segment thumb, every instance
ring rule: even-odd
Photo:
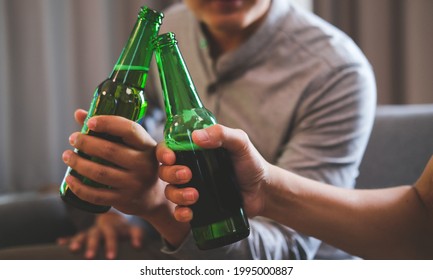
[[[217,148],[222,147],[229,151],[233,156],[238,157],[242,156],[248,153],[250,145],[252,145],[247,134],[243,130],[230,128],[217,124],[210,127],[203,129],[193,131],[192,136],[194,143],[203,148]]]
[[[86,117],[87,117],[87,111],[81,109],[77,109],[74,113],[74,117],[78,124],[83,125]]]

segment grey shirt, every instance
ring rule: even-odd
[[[176,4],[166,11],[161,33],[171,31],[175,33],[185,60],[204,105],[215,114],[219,123],[227,126],[244,130],[266,160],[303,176],[343,187],[353,187],[358,173],[358,167],[367,143],[372,126],[376,101],[376,90],[373,72],[367,60],[351,39],[331,25],[285,0],[273,0],[271,9],[265,21],[251,38],[235,51],[223,55],[214,62],[210,56],[207,41],[200,24],[189,10],[182,4]],[[178,249],[163,248],[163,252],[184,259],[282,259],[341,258],[337,250],[324,244],[315,238],[304,236],[289,228],[262,217],[250,218],[251,232],[248,238],[234,244],[208,251],[199,251],[190,235]],[[149,91],[150,102],[162,106],[161,95],[158,89],[153,97]]]

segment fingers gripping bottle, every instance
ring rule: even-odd
[[[155,56],[159,71],[163,92],[167,119],[164,131],[165,143],[176,153],[176,164],[188,166],[192,172],[193,180],[179,187],[190,186],[195,186],[199,192],[198,202],[191,207],[195,213],[191,222],[192,232],[197,245],[201,249],[210,249],[220,247],[241,240],[249,235],[249,223],[242,206],[242,202],[235,174],[228,152],[224,148],[212,149],[203,149],[194,144],[191,138],[192,132],[196,129],[202,129],[216,124],[216,120],[212,113],[204,107],[197,93],[182,56],[173,33],[167,33],[159,36],[155,42]]]
[[[80,132],[117,142],[121,142],[121,139],[108,135],[94,132],[89,130],[86,124],[89,118],[96,115],[114,115],[121,116],[136,121],[140,121],[143,117],[146,111],[147,105],[144,94],[144,89],[153,52],[152,42],[158,34],[160,26],[162,22],[163,14],[143,6],[140,11],[136,22],[128,40],[109,78],[104,81],[96,88],[87,117]],[[103,205],[96,205],[80,199],[73,193],[64,179],[60,187],[60,195],[63,200],[73,206],[82,210],[94,213],[103,213],[109,210],[111,206]],[[109,186],[103,185],[86,178],[70,168],[68,168],[65,175],[65,179],[70,174],[80,179],[83,183],[96,188],[109,188]],[[108,165],[113,165],[113,164],[101,159],[87,155],[77,149],[75,152],[81,156],[96,162]]]

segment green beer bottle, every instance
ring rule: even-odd
[[[202,149],[193,143],[191,135],[194,130],[208,127],[217,123],[213,114],[203,106],[187,69],[173,33],[167,33],[159,36],[155,41],[155,56],[159,71],[164,97],[165,107],[167,118],[164,130],[164,137],[166,144],[176,153],[176,164],[188,166],[192,172],[192,181],[178,187],[195,186],[199,192],[199,198],[196,204],[192,205],[194,216],[191,222],[192,232],[197,245],[201,249],[210,249],[220,247],[241,240],[249,235],[249,223],[242,206],[242,202],[236,177],[228,152],[224,149]]]
[[[157,37],[162,20],[163,14],[143,6],[138,14],[138,18],[127,42],[109,78],[104,81],[96,88],[87,117],[80,132],[117,142],[121,142],[121,140],[109,135],[94,132],[89,130],[86,124],[89,118],[96,115],[114,115],[121,116],[136,121],[140,121],[143,117],[147,108],[147,103],[144,96],[144,89],[153,52],[152,41]],[[60,187],[60,195],[63,200],[73,206],[82,210],[94,213],[103,213],[109,210],[111,206],[103,205],[96,205],[80,199],[72,192],[64,179]],[[68,168],[65,175],[65,179],[70,174],[78,178],[84,183],[96,188],[109,188],[109,186],[103,185],[93,181],[77,173],[74,169]],[[89,156],[78,150],[75,150],[79,155],[90,160],[107,165],[113,165],[113,164],[101,159]]]

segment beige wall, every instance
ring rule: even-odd
[[[350,35],[358,44],[367,56],[374,68],[376,74],[378,89],[378,102],[382,104],[433,103],[433,0],[428,0],[314,0],[314,11],[320,16],[329,21]]]
[[[413,0],[406,3],[406,12],[404,20],[406,22],[404,31],[405,37],[404,44],[405,54],[404,59],[405,73],[407,77],[407,82],[404,86],[405,90],[408,94],[407,102],[412,103],[420,103],[429,102],[433,103],[433,1],[429,0]]]

